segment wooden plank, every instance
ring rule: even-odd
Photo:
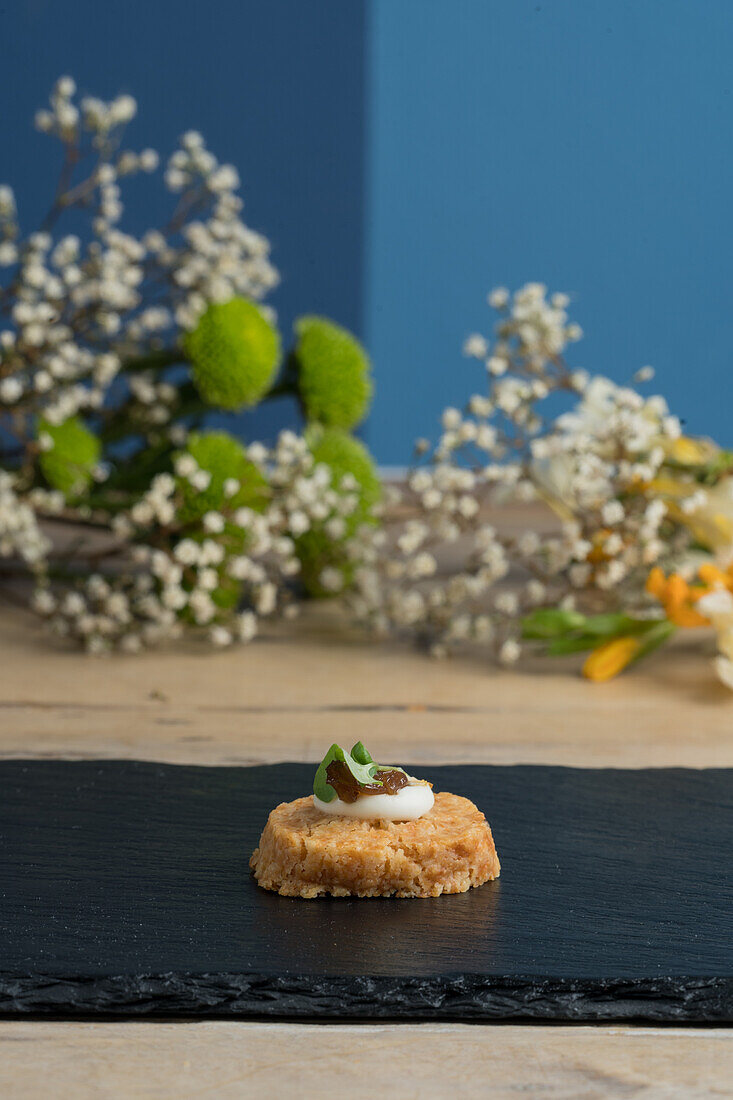
[[[173,763],[246,764],[292,760],[318,761],[329,743],[362,740],[376,756],[422,765],[471,762],[507,764],[522,763],[569,764],[576,766],[730,766],[733,762],[733,743],[729,727],[698,726],[665,711],[641,710],[631,703],[626,707],[601,712],[591,707],[569,713],[563,706],[516,710],[499,706],[487,712],[424,709],[419,705],[410,708],[293,710],[270,713],[231,708],[216,711],[166,704],[157,706],[49,705],[0,705],[0,757],[142,759]]]
[[[710,664],[692,633],[610,685],[591,685],[577,677],[577,663],[534,663],[519,672],[498,672],[476,655],[435,663],[405,646],[369,643],[328,608],[315,608],[293,632],[276,629],[250,649],[211,654],[185,648],[133,658],[90,660],[51,642],[28,613],[4,609],[0,618],[0,756],[125,757],[211,764],[318,758],[329,741],[361,737],[380,754],[428,763],[467,761],[634,766],[679,764],[705,766],[733,764],[733,696],[715,683]],[[732,1031],[581,1027],[421,1025],[332,1026],[212,1022],[192,1024],[56,1023],[0,1022],[0,1095],[11,1100],[57,1097],[147,1097],[317,1095],[348,1084],[350,1097],[373,1095],[375,1066],[379,1069],[381,1095],[432,1097],[446,1095],[512,1097],[540,1094],[549,1098],[627,1096],[696,1098],[727,1094],[733,1070]],[[385,1072],[395,1073],[395,1086],[386,1091]]]
[[[195,763],[236,763],[319,758],[326,743],[361,738],[377,753],[416,762],[570,763],[580,766],[728,766],[733,764],[733,695],[714,680],[712,669],[696,640],[688,637],[612,683],[599,685],[581,679],[575,665],[536,662],[522,671],[500,671],[473,655],[436,662],[404,645],[373,643],[348,630],[330,609],[315,609],[293,635],[277,630],[249,648],[213,653],[180,649],[133,657],[92,659],[49,643],[29,616],[17,610],[0,618],[0,756],[133,757]]]
[[[17,609],[0,615],[0,698],[7,702],[145,703],[163,698],[189,706],[240,706],[268,708],[351,705],[431,705],[495,708],[506,705],[533,709],[622,707],[629,699],[647,711],[666,705],[673,714],[679,705],[699,717],[717,724],[733,716],[733,693],[719,685],[695,631],[683,634],[678,645],[669,646],[609,684],[593,684],[579,676],[579,658],[533,660],[512,671],[500,671],[485,654],[463,654],[444,660],[433,660],[406,643],[376,642],[349,627],[335,607],[314,604],[299,622],[269,628],[265,636],[248,647],[217,651],[195,643],[136,656],[88,658],[49,637],[28,613]]]
[[[591,1100],[631,1096],[686,1100],[728,1095],[733,1072],[733,1033],[725,1030],[507,1026],[490,1028],[467,1025],[379,1025],[361,1026],[210,1022],[177,1024],[4,1022],[0,1024],[0,1094],[7,1100],[96,1100],[101,1096],[139,1100],[183,1100],[194,1097],[228,1098],[336,1095],[336,1087],[351,1100],[372,1100],[373,1096],[428,1099],[451,1095],[506,1100],[540,1095],[551,1100]]]

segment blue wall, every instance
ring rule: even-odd
[[[124,90],[138,98],[138,116],[128,131],[130,147],[152,145],[167,157],[185,129],[199,129],[220,160],[235,163],[242,179],[246,222],[268,235],[283,282],[271,299],[286,334],[298,312],[327,312],[362,335],[364,164],[365,0],[13,0],[0,6],[0,181],[15,186],[24,224],[29,228],[45,212],[55,181],[55,144],[32,129],[32,118],[59,75],[70,73],[83,93],[109,98]],[[164,187],[142,179],[124,190],[129,196],[126,224],[140,229],[163,220],[170,208]],[[286,416],[296,422],[285,402],[257,411],[256,431],[268,435]],[[241,424],[246,434],[253,429],[252,413]]]
[[[723,0],[371,0],[367,336],[377,366],[378,397],[367,437],[383,463],[408,461],[411,437],[433,433],[440,408],[447,403],[458,404],[481,380],[480,369],[460,357],[461,340],[474,329],[488,333],[490,318],[484,294],[492,285],[538,280],[574,294],[572,311],[588,335],[573,351],[573,361],[623,381],[646,362],[657,366],[657,382],[677,412],[687,413],[690,428],[732,442],[730,377],[733,366],[733,310],[731,301],[733,164],[733,2]]]
[[[484,292],[498,282],[514,287],[531,278],[574,293],[573,313],[588,334],[573,353],[573,362],[624,380],[647,361],[658,367],[658,384],[694,431],[709,431],[730,444],[727,380],[733,360],[733,314],[728,299],[732,250],[733,4],[728,0],[211,0],[15,0],[0,7],[0,179],[16,186],[27,226],[40,215],[53,182],[52,146],[29,125],[55,77],[69,71],[83,90],[109,97],[123,90],[137,95],[141,111],[130,132],[131,144],[169,150],[184,128],[200,128],[219,158],[237,163],[244,183],[245,217],[270,237],[284,282],[274,298],[285,329],[300,310],[322,310],[366,337],[375,362],[378,397],[365,435],[382,463],[408,462],[413,437],[433,433],[443,404],[460,402],[481,380],[480,370],[459,354],[465,334],[491,325]],[[146,180],[131,191],[130,225],[139,228],[164,216],[164,202]],[[269,434],[288,408],[257,412],[256,431]]]

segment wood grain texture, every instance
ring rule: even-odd
[[[299,1096],[305,1100],[340,1093],[352,1100],[374,1100],[374,1069],[388,1071],[392,1083],[382,1080],[378,1094],[408,1100],[445,1100],[445,1096],[518,1100],[539,1096],[548,1100],[607,1100],[612,1097],[640,1100],[701,1100],[729,1096],[733,1069],[733,1048],[727,1032],[713,1030],[598,1027],[477,1026],[449,1024],[393,1025],[285,1025],[219,1021],[181,1024],[0,1022],[0,1095],[6,1100],[75,1100],[205,1100],[231,1100]]]
[[[717,684],[698,636],[689,634],[610,685],[590,685],[577,677],[578,662],[539,664],[517,673],[501,673],[472,657],[435,663],[401,645],[376,647],[352,633],[345,637],[330,610],[310,611],[292,637],[276,632],[248,651],[206,655],[181,650],[138,658],[92,661],[50,643],[33,618],[22,611],[4,607],[0,613],[0,755],[48,758],[133,758],[207,764],[317,759],[324,744],[352,731],[382,754],[389,746],[398,757],[435,762],[556,763],[583,766],[733,766],[733,697]],[[311,1028],[293,1024],[226,1023],[172,1024],[55,1024],[0,1022],[0,1095],[13,1100],[48,1096],[50,1079],[59,1097],[100,1097],[274,1096],[283,1082],[304,1083],[303,1096],[343,1081],[343,1060],[385,1058],[410,1068],[411,1078],[399,1082],[393,1096],[486,1095],[488,1079],[494,1096],[689,1098],[728,1095],[733,1066],[733,1032],[635,1028],[462,1025],[407,1025]]]
[[[315,607],[293,633],[278,628],[248,649],[216,653],[180,649],[140,656],[93,660],[51,644],[30,615],[13,609],[0,615],[0,757],[135,758],[184,763],[252,763],[292,759],[319,760],[325,745],[342,738],[363,739],[375,754],[426,762],[556,763],[583,766],[733,766],[733,694],[718,684],[697,639],[684,638],[611,684],[594,685],[577,676],[577,662],[536,662],[520,672],[501,672],[474,654],[436,663],[405,645],[372,643],[347,628],[334,609]]]

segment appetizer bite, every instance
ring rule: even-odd
[[[498,877],[500,866],[489,825],[484,816],[470,800],[443,791],[433,795],[432,784],[411,776],[398,766],[377,764],[360,741],[348,752],[333,744],[316,771],[312,795],[279,805],[271,813],[249,864],[259,885],[282,895],[312,898],[321,895],[371,897],[375,896],[434,897],[446,893],[459,893]]]

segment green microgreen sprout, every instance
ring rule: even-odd
[[[379,771],[386,770],[384,766],[375,762],[360,740],[353,747],[349,754],[336,743],[331,746],[321,762],[315,774],[313,787],[314,795],[327,804],[337,798],[337,793],[329,783],[327,777],[328,766],[334,761],[343,763],[360,786],[382,784],[382,780],[378,778]]]
[[[372,757],[361,741],[359,741],[351,748],[351,757],[360,764],[367,765],[375,762]]]

